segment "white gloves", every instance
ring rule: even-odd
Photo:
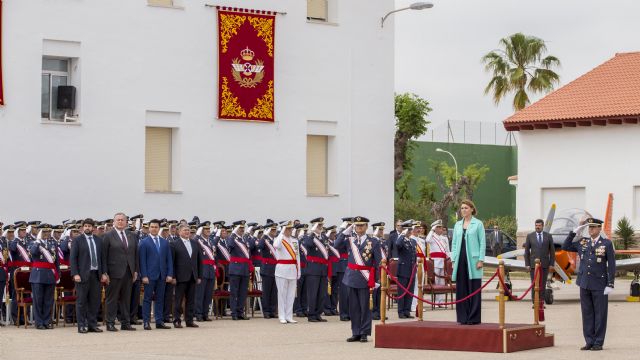
[[[378,283],[376,282],[374,286],[374,289],[376,289],[380,287],[380,283]]]
[[[401,234],[401,235],[406,236],[408,234],[409,230],[409,228],[405,229]]]
[[[342,229],[346,229],[349,225],[349,223],[345,221],[340,225],[341,230]]]
[[[577,227],[572,231],[577,234],[579,231],[588,226],[588,224],[584,224],[582,225],[581,225]]]
[[[608,295],[614,291],[615,290],[611,287],[605,287],[604,292],[605,297],[607,295]]]
[[[342,233],[345,235],[350,235],[353,229],[353,224],[352,224],[348,226]]]

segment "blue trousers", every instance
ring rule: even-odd
[[[249,276],[233,275],[229,275],[230,285],[230,304],[232,317],[242,316],[244,315],[245,305],[248,293],[248,288]]]
[[[261,300],[263,315],[271,315],[275,316],[276,312],[277,296],[277,288],[275,282],[275,277],[268,275],[262,275],[262,296]]]
[[[411,306],[413,298],[409,293],[407,293],[398,300],[398,312],[399,316],[411,316]],[[413,291],[413,278],[411,279],[407,277],[398,276],[397,279],[400,284],[411,292]],[[404,290],[398,286],[398,293],[400,294],[404,293]]]
[[[149,280],[149,284],[144,284],[144,292],[142,316],[144,323],[150,323],[151,315],[151,303],[155,297],[154,316],[156,324],[160,324],[164,323],[163,315],[164,305],[165,279],[161,277],[156,280]]]
[[[347,286],[343,285],[344,272],[337,273],[338,277],[339,290],[338,297],[339,314],[341,319],[349,318],[349,303],[348,298],[349,290]]]
[[[213,290],[215,279],[202,278],[200,284],[196,286],[195,299],[195,313],[196,319],[200,320],[208,317],[209,307],[212,302]]]
[[[586,344],[603,346],[606,332],[608,311],[608,296],[603,295],[603,290],[589,290],[580,288],[580,298],[582,315],[583,333],[586,343]]]
[[[34,308],[33,312],[36,326],[45,326],[49,324],[51,320],[52,309],[54,301],[54,292],[55,284],[50,284],[32,283],[33,307]]]
[[[349,300],[349,312],[351,323],[352,335],[356,336],[367,335],[371,335],[372,319],[372,315],[369,306],[369,288],[355,288],[347,287],[349,292],[348,296]]]
[[[307,287],[308,315],[309,319],[317,318],[319,319],[323,310],[324,304],[324,299],[327,293],[327,276],[315,275],[307,275]]]
[[[307,283],[306,281],[307,275],[302,275],[297,282],[297,290],[296,297],[294,300],[294,312],[297,314],[305,314],[305,317],[308,312],[307,294],[306,289]]]
[[[327,314],[337,310],[337,306],[339,298],[340,288],[341,283],[338,280],[338,273],[331,277],[331,295],[327,294],[325,297],[324,306],[324,310],[325,314]]]

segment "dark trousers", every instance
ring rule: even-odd
[[[140,278],[138,280],[132,283],[132,288],[130,308],[130,318],[133,322],[134,319],[139,319],[140,307],[140,296],[142,284]]]
[[[195,297],[196,281],[192,279],[190,281],[182,282],[178,282],[175,287],[174,309],[173,316],[173,323],[179,323],[181,318],[182,312],[182,304],[183,298],[185,301],[185,323],[189,324],[193,323],[194,311]]]
[[[7,312],[5,308],[5,303],[3,302],[1,303],[0,304],[0,313],[2,313],[3,319],[6,320],[7,320]],[[0,294],[4,294],[5,287],[6,285],[6,281],[0,281]],[[2,295],[0,295],[0,300],[2,299]]]
[[[539,293],[540,303],[542,306],[544,303],[544,295],[546,291],[547,278],[548,274],[548,268],[541,267],[542,273],[542,282],[539,289],[540,289]],[[530,272],[530,278],[533,283],[535,270],[533,267]],[[534,300],[534,292],[532,288],[531,293],[531,297],[533,303]]]
[[[308,312],[307,291],[307,275],[303,275],[297,280],[297,285],[296,296],[294,300],[294,312],[297,314],[305,314],[305,317]]]
[[[262,295],[261,300],[263,315],[271,315],[275,316],[276,312],[277,298],[277,288],[275,282],[275,277],[268,275],[262,275]]]
[[[475,323],[481,323],[481,292],[462,303],[457,304],[456,308],[457,322],[462,324]],[[466,268],[461,272],[459,267],[457,274],[456,291],[456,299],[461,299],[467,296],[481,287],[481,279],[470,279]]]
[[[351,323],[352,335],[356,336],[365,335],[371,335],[372,315],[369,306],[369,288],[355,288],[347,287],[349,292],[348,296],[349,300],[349,312]]]
[[[324,299],[327,293],[327,276],[311,275],[307,275],[307,287],[308,315],[308,319],[319,318],[323,308]]]
[[[413,298],[409,293],[411,293],[413,289],[413,278],[398,276],[398,282],[404,287],[410,291],[407,293],[398,300],[398,312],[399,316],[411,316],[411,306]],[[398,285],[398,294],[404,293],[404,290]]]
[[[130,325],[130,308],[133,276],[128,268],[123,278],[119,279],[111,278],[106,290],[107,324],[114,325],[116,317],[120,312],[120,321],[122,326]]]
[[[10,310],[11,318],[14,322],[18,323],[17,322],[21,321],[21,319],[17,319],[17,300],[16,293],[14,287],[13,276],[14,270],[10,270],[9,275],[9,294],[11,299]]]
[[[52,310],[54,301],[54,292],[55,284],[50,284],[32,283],[33,312],[36,326],[47,326],[51,321]]]
[[[230,304],[232,317],[244,316],[244,310],[247,297],[248,293],[248,288],[249,276],[231,275],[229,276],[230,284]]]
[[[324,310],[325,314],[330,314],[333,312],[337,311],[338,298],[340,290],[340,283],[338,280],[337,272],[336,275],[331,277],[331,294],[326,294],[324,301]]]
[[[373,300],[373,307],[372,312],[373,316],[378,317],[380,317],[381,312],[380,307],[381,287],[377,287],[377,288],[373,290],[372,296]]]
[[[349,318],[349,303],[348,299],[349,289],[346,285],[343,284],[344,273],[339,271],[338,275],[339,291],[338,293],[339,299],[338,298],[339,314],[341,319]]]
[[[197,319],[208,318],[209,308],[212,302],[213,291],[215,279],[202,278],[200,284],[196,285],[195,300],[195,315]]]
[[[172,307],[174,296],[175,285],[170,283],[166,283],[164,291],[163,314],[164,322],[168,323],[171,322],[171,317]]]
[[[603,295],[603,290],[589,290],[580,288],[580,297],[583,329],[583,333],[586,343],[586,344],[603,346],[606,332],[608,311],[608,296]]]
[[[151,307],[153,299],[155,299],[154,313],[155,323],[161,325],[164,321],[163,317],[164,305],[165,278],[160,277],[156,280],[149,280],[149,284],[144,284],[144,294],[142,316],[144,323],[150,323],[151,315]]]
[[[84,327],[91,328],[97,328],[97,319],[99,308],[101,301],[101,291],[98,271],[91,271],[89,279],[80,283],[75,283],[76,297],[76,315],[78,324],[78,328]]]

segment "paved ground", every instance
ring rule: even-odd
[[[240,322],[225,320],[203,323],[199,329],[177,329],[144,331],[138,325],[138,331],[79,335],[73,327],[60,328],[46,331],[11,327],[0,328],[0,359],[117,359],[215,359],[223,357],[273,359],[292,359],[297,356],[306,359],[412,359],[420,357],[431,359],[493,359],[508,356],[497,354],[478,354],[412,350],[376,349],[372,341],[366,344],[344,342],[350,334],[349,322],[339,322],[336,316],[327,318],[330,322],[321,324],[304,322],[288,325],[281,325],[275,320],[267,320],[260,318]],[[573,285],[563,285],[556,293],[556,302],[546,308],[547,331],[555,334],[556,347],[510,354],[508,359],[572,358],[593,359],[605,357],[611,359],[640,359],[640,303],[624,303],[629,287],[629,281],[619,281],[610,300],[608,330],[604,352],[582,352],[578,350],[583,344],[578,296],[578,289]],[[507,322],[530,323],[533,316],[530,302],[507,302]],[[486,322],[497,322],[497,303],[493,299],[494,295],[491,290],[484,293],[482,320]],[[425,311],[425,320],[455,320],[455,313],[450,310],[432,310]],[[514,282],[516,294],[525,286],[525,281],[518,280]],[[392,308],[389,321],[399,321]]]

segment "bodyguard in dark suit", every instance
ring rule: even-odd
[[[540,304],[544,304],[544,297],[549,269],[554,267],[555,261],[555,248],[552,236],[548,233],[543,231],[544,223],[542,219],[535,220],[535,232],[528,234],[524,245],[525,247],[525,264],[530,272],[531,281],[534,281],[535,267],[535,263],[536,259],[540,259],[542,279],[539,295],[540,299]],[[532,301],[534,296],[532,291]]]
[[[171,282],[167,282],[165,285],[165,292],[163,306],[163,323],[171,323],[172,310],[174,297],[175,297],[175,288],[176,280],[174,276]],[[173,260],[174,252],[174,245],[176,241],[180,240],[179,236],[177,236],[177,221],[169,223],[163,224],[163,228],[167,228],[170,234],[167,239],[169,246],[171,257]]]
[[[108,284],[106,291],[107,323],[107,331],[117,331],[115,324],[116,315],[120,312],[121,318],[121,330],[136,330],[130,324],[130,312],[132,285],[137,278],[139,265],[138,260],[137,242],[135,236],[131,232],[125,231],[127,226],[127,218],[125,214],[121,213],[117,213],[114,217],[114,228],[105,234],[102,243],[102,254],[103,262],[107,272],[102,275],[102,280]]]
[[[104,274],[106,271],[101,255],[102,249],[101,238],[92,235],[93,229],[95,222],[91,219],[85,219],[82,226],[83,234],[73,239],[69,258],[71,274],[75,282],[76,298],[76,311],[79,333],[96,332],[102,332],[97,323],[97,317],[100,304],[100,274]]]
[[[202,257],[198,247],[197,241],[189,239],[190,233],[190,228],[186,225],[180,225],[178,231],[180,239],[174,242],[173,247],[173,259],[174,271],[176,279],[173,322],[175,328],[182,328],[181,322],[182,308],[181,304],[183,299],[185,300],[185,322],[187,327],[199,327],[194,322],[195,288],[201,282],[202,274]]]
[[[381,253],[379,241],[365,234],[369,220],[361,216],[353,217],[353,225],[339,234],[335,242],[337,247],[341,247],[345,242],[349,253],[348,266],[342,283],[349,288],[349,313],[351,320],[352,336],[348,338],[346,342],[367,342],[371,332],[372,315],[369,305],[371,292],[375,286],[375,274],[381,260]],[[353,231],[355,225],[355,235]]]
[[[577,252],[580,257],[580,267],[578,273],[577,284],[580,288],[580,294],[583,330],[583,334],[586,344],[580,350],[602,350],[606,332],[608,308],[608,294],[613,291],[614,285],[616,264],[615,259],[615,253],[612,242],[600,235],[603,221],[598,219],[588,218],[585,225],[581,225],[574,231],[570,232],[562,247],[564,251]],[[579,241],[573,242],[576,233],[581,231],[584,226],[588,226],[589,237],[582,237]]]
[[[411,232],[410,227],[414,225],[412,220],[408,220],[401,225],[406,229],[396,239],[394,246],[398,254],[397,279],[400,284],[411,291],[413,288],[413,283],[415,276],[411,276],[416,263],[416,248],[417,244],[415,240],[411,238]],[[413,299],[410,295],[406,294],[399,299],[398,300],[398,310],[399,318],[415,318],[411,313],[411,304]],[[398,287],[399,292],[405,292]]]
[[[248,284],[251,274],[254,270],[253,264],[251,260],[251,252],[255,247],[255,242],[248,242],[243,239],[245,224],[244,219],[233,223],[234,231],[226,238],[226,243],[230,253],[229,275],[230,285],[230,302],[232,317],[233,320],[249,320],[244,311],[246,300],[248,293]]]
[[[143,309],[142,313],[145,330],[151,330],[150,322],[151,314],[151,302],[155,298],[154,316],[157,329],[168,329],[169,327],[164,324],[163,309],[164,311],[164,298],[165,284],[172,281],[173,275],[173,263],[172,254],[167,241],[159,236],[160,226],[160,221],[155,219],[149,222],[149,235],[141,240],[139,248],[140,266],[140,275],[144,289]]]
[[[39,234],[29,247],[32,258],[32,268],[29,279],[32,289],[33,307],[33,311],[36,327],[41,330],[54,328],[51,322],[51,317],[54,300],[54,288],[59,275],[59,259],[57,258],[58,246],[57,242],[51,237],[51,225],[42,223],[39,227]]]
[[[390,232],[388,238],[386,242],[387,244],[387,258],[398,258],[398,252],[395,246],[395,242],[400,234],[403,230],[402,225],[402,220],[397,220],[395,224],[395,229]]]

